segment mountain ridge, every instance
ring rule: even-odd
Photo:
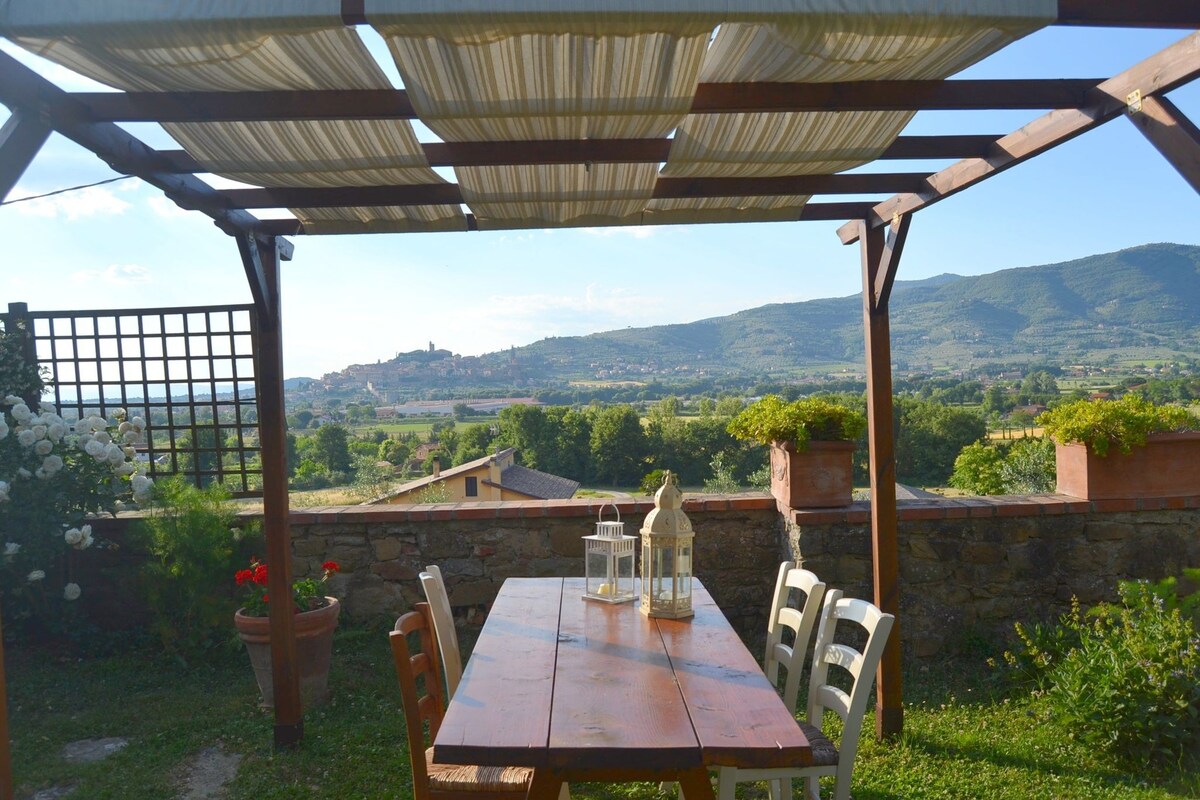
[[[1119,352],[1144,353],[1147,358],[1181,358],[1200,354],[1200,246],[1157,243],[1050,264],[1012,268],[974,277],[949,273],[918,280],[895,282],[890,312],[893,362],[898,370],[953,368],[961,370],[985,363],[1076,362],[1109,357]],[[325,377],[324,383],[338,383],[370,374],[373,385],[404,394],[461,386],[482,387],[504,385],[534,387],[572,380],[658,379],[707,377],[776,379],[860,368],[864,359],[860,293],[843,297],[770,304],[693,322],[607,331],[578,336],[546,338],[525,346],[476,357],[452,356],[415,364],[408,353],[382,364],[353,366]]]

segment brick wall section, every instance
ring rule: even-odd
[[[1085,605],[1115,598],[1117,580],[1136,578],[1156,579],[1179,574],[1184,566],[1200,566],[1200,497],[1089,501],[1058,495],[904,501],[898,508],[901,579],[901,623],[907,657],[927,658],[960,650],[977,637],[995,641],[1009,638],[1013,621],[1056,618],[1068,608],[1073,595]],[[836,510],[791,510],[786,517],[788,548],[824,580],[852,596],[873,598],[869,506],[858,502],[849,508]]]
[[[432,506],[319,508],[292,512],[291,518],[296,574],[317,574],[322,560],[337,560],[344,571],[334,579],[334,593],[344,598],[346,614],[359,620],[379,615],[394,617],[424,598],[417,577],[424,565],[436,562],[444,574],[452,607],[470,623],[494,599],[504,579],[511,576],[581,576],[584,570],[582,536],[592,534],[602,503],[594,499],[512,502],[470,502]],[[683,506],[695,529],[695,571],[735,626],[750,635],[765,628],[765,604],[773,586],[774,572],[783,554],[780,518],[773,499],[764,495],[723,497],[688,497]],[[636,536],[653,503],[648,498],[617,501],[626,534]],[[605,510],[605,519],[615,519],[611,506]]]

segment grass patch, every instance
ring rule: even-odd
[[[306,715],[304,743],[294,752],[273,753],[271,714],[258,708],[257,692],[245,652],[231,644],[191,670],[148,651],[87,660],[10,645],[7,655],[14,765],[18,798],[51,786],[75,784],[74,798],[177,798],[189,759],[206,747],[218,746],[243,758],[237,777],[229,787],[229,798],[411,798],[411,781],[400,701],[384,627],[341,627],[336,636],[330,703]],[[906,730],[899,742],[878,743],[868,719],[856,769],[854,796],[859,800],[902,798],[1126,798],[1148,800],[1195,797],[1200,793],[1200,768],[1183,764],[1159,771],[1123,764],[1075,740],[1033,703],[995,691],[986,667],[974,656],[939,669],[914,670],[905,676]],[[105,761],[89,765],[68,765],[59,755],[68,741],[109,736],[128,737],[130,745]],[[572,795],[580,800],[664,800],[655,784],[597,785],[572,786]],[[760,786],[739,787],[742,798],[765,797]]]

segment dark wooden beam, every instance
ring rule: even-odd
[[[864,324],[866,345],[868,429],[874,602],[883,611],[896,616],[877,674],[876,731],[881,738],[899,736],[903,727],[903,707],[901,669],[901,633],[899,564],[895,472],[895,453],[890,345],[890,328],[887,304],[876,304],[873,299],[885,269],[896,272],[899,250],[889,259],[883,231],[860,221]]]
[[[642,140],[598,140],[425,143],[420,145],[431,167],[460,167],[541,164],[595,163],[662,163],[668,160],[672,139],[646,139]],[[1000,134],[938,136],[899,136],[879,155],[878,160],[929,159],[933,160],[984,156]],[[176,173],[196,173],[209,171],[184,150],[157,150],[158,167]]]
[[[890,297],[911,219],[911,215],[905,215],[893,220],[890,226],[885,244],[882,251],[872,287],[871,308],[873,313],[881,311],[886,313],[889,308]]]
[[[269,614],[274,710],[274,743],[279,748],[290,748],[302,741],[304,730],[292,602],[292,557],[290,537],[286,455],[286,427],[283,382],[284,378],[281,321],[279,255],[274,241],[247,240],[257,252],[253,264],[246,264],[247,272],[256,271],[263,281],[267,308],[256,304],[254,317],[256,401],[258,406],[263,485],[264,520],[270,596],[280,600],[269,604]]]
[[[135,175],[159,189],[183,207],[197,209],[211,217],[219,228],[230,235],[246,232],[256,233],[258,222],[252,215],[225,207],[210,186],[194,176],[174,174],[151,165],[160,164],[156,151],[112,123],[97,123],[89,117],[87,109],[72,97],[7,54],[0,51],[0,101],[15,112],[21,110],[48,124],[51,128],[94,153],[119,172]]]
[[[692,114],[769,111],[929,110],[1049,109],[1077,107],[1086,103],[1087,92],[1098,83],[1099,79],[996,79],[992,80],[906,80],[818,83],[751,83],[699,84],[691,110]]]
[[[915,80],[815,83],[731,83],[698,85],[691,112],[701,114],[764,111],[1041,109],[1077,107],[1085,102],[1086,94],[1100,79],[978,79],[974,80]],[[96,122],[183,122],[370,119],[414,119],[418,116],[405,90],[339,90],[235,92],[83,92],[70,95],[89,110]]]
[[[867,221],[870,227],[879,227],[896,215],[904,215],[928,206],[1096,127],[1125,112],[1131,94],[1138,90],[1143,98],[1167,92],[1200,76],[1200,33],[1195,33],[1095,87],[1085,108],[1052,111],[997,141],[988,157],[966,159],[928,177],[928,189],[915,193],[899,194],[877,205]],[[860,227],[856,220],[839,227],[838,234],[843,243],[849,244],[859,239]]]
[[[1172,28],[1193,30],[1200,27],[1200,5],[1194,0],[1059,0],[1057,25]]]
[[[415,119],[416,115],[406,91],[380,88],[376,90],[296,90],[209,92],[73,92],[72,97],[87,107],[95,120],[113,122],[181,122],[376,119]]]
[[[1196,192],[1200,193],[1200,129],[1167,98],[1154,96],[1141,99],[1139,111],[1131,111],[1128,117],[1159,151],[1176,169]]]
[[[50,134],[50,130],[27,111],[18,108],[10,116],[0,131],[0,201],[4,200],[19,180]]]
[[[266,275],[257,240],[252,234],[239,234],[236,239],[256,311],[261,322],[275,324],[273,317],[278,299],[272,296],[272,290]]]
[[[861,218],[871,211],[872,204],[868,202],[836,202],[832,203],[808,203],[802,209],[797,221],[840,221],[853,218]],[[293,236],[306,234],[300,221],[295,219],[270,219],[260,222],[263,231],[277,236]],[[474,214],[465,214],[468,231],[478,231],[478,224]]]
[[[924,185],[925,175],[921,173],[856,173],[852,174],[790,176],[786,177],[743,179],[710,178],[704,179],[658,179],[652,194],[653,199],[668,199],[831,194],[865,194],[918,189]],[[227,208],[251,209],[272,208],[312,208],[429,205],[457,205],[465,202],[458,184],[440,184],[315,188],[274,187],[257,189],[230,189],[217,192]]]
[[[895,190],[887,187],[908,187],[899,191],[919,191],[924,185],[925,173],[854,173],[852,174],[808,175],[762,178],[658,178],[653,195],[655,199],[773,196],[824,194],[860,194],[883,193]]]

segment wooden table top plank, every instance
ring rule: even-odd
[[[656,625],[640,613],[635,603],[611,604],[582,600],[583,579],[566,579],[564,586],[559,634],[558,662],[549,739],[553,767],[592,768],[630,766],[636,763],[667,769],[695,768],[701,765],[700,748]]]
[[[709,766],[735,766],[761,768],[804,765],[811,760],[811,747],[800,728],[707,591],[696,580],[693,584],[693,605],[696,615],[690,620],[656,620],[702,749],[704,763]]]
[[[509,578],[497,598],[472,653],[455,696],[449,706],[434,745],[434,760],[441,763],[526,766],[540,766],[547,752],[548,724],[553,693],[562,579]]]

